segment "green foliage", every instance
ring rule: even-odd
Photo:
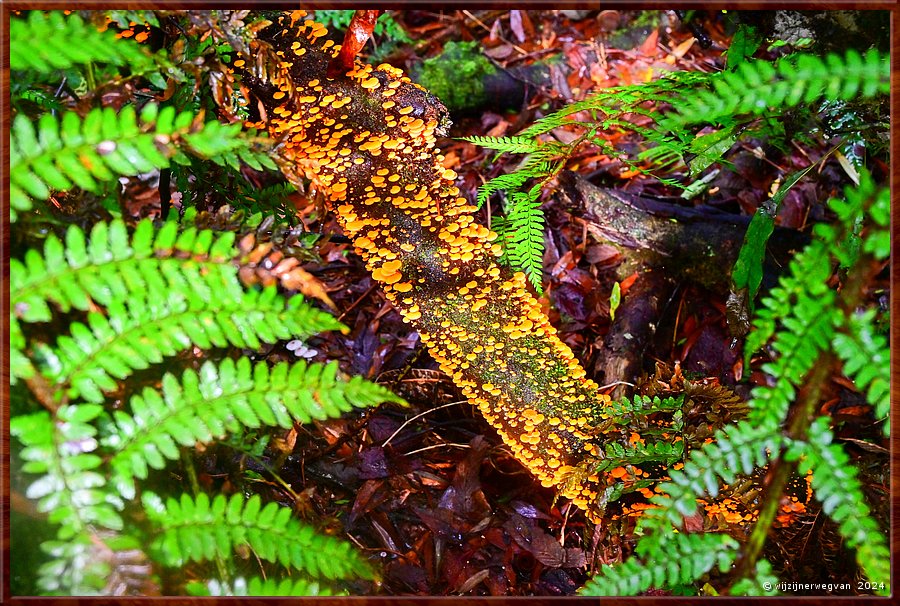
[[[619,566],[604,565],[578,592],[583,596],[635,595],[652,587],[687,585],[716,567],[723,572],[727,571],[738,546],[737,541],[724,534],[709,533],[705,534],[673,534],[667,540],[656,542],[638,558],[634,557]],[[649,543],[643,540],[641,546],[646,547]]]
[[[847,547],[856,550],[857,561],[866,578],[876,584],[885,583],[889,587],[891,568],[891,554],[884,532],[870,514],[856,470],[842,446],[833,442],[833,436],[827,418],[818,418],[810,425],[807,440],[792,443],[785,455],[786,460],[799,461],[799,471],[803,473],[812,472],[812,486],[817,498],[822,504],[822,511],[836,522]]]
[[[57,538],[42,545],[51,559],[39,571],[38,585],[47,592],[90,594],[108,592],[111,575],[124,571],[116,556],[117,545],[135,543],[127,551],[140,554],[147,541],[135,541],[133,511],[124,506],[137,495],[134,479],[143,480],[198,443],[209,443],[230,433],[263,426],[292,427],[294,423],[337,417],[352,407],[402,401],[384,388],[357,377],[340,381],[335,364],[251,364],[247,358],[204,363],[198,370],[163,376],[161,391],[150,387],[132,396],[124,408],[107,411],[105,393],[122,390],[139,370],[147,369],[188,348],[230,347],[256,349],[262,344],[343,327],[332,316],[306,305],[300,296],[285,299],[272,288],[259,291],[242,287],[234,263],[234,232],[219,234],[167,222],[158,230],[145,219],[130,236],[124,222],[96,223],[88,239],[79,226],[69,226],[64,243],[52,234],[46,238],[43,253],[33,249],[10,263],[11,310],[13,378],[24,378],[45,410],[13,416],[10,431],[22,445],[23,472],[38,476],[25,492],[58,528]],[[249,545],[259,554],[312,575],[336,580],[372,575],[367,565],[344,543],[317,533],[290,518],[291,511],[273,504],[260,510],[258,497],[244,505],[244,496],[234,495],[223,518],[225,496],[210,499],[202,494],[162,508],[164,523],[149,529],[158,556],[170,563],[179,558],[222,557],[234,546]],[[66,314],[85,315],[86,321],[71,321],[52,347],[40,341],[47,326],[66,324]],[[320,586],[297,580],[291,584],[252,586],[266,592],[320,591]]]
[[[833,100],[840,99],[847,100],[859,96],[866,97],[889,93],[890,71],[888,57],[873,49],[861,57],[855,50],[850,49],[843,56],[829,54],[824,59],[808,53],[787,56],[774,65],[765,61],[743,61],[734,70],[720,73],[710,79],[709,90],[699,89],[682,96],[675,114],[661,124],[662,128],[675,129],[688,124],[728,122],[738,115],[747,113],[756,114],[793,107],[799,104],[811,104],[823,99]]]
[[[224,584],[214,579],[205,585],[198,583],[189,584],[187,588],[189,595],[198,596],[270,596],[274,597],[301,596],[323,596],[346,595],[346,592],[337,592],[317,581],[311,581],[303,578],[295,579],[286,578],[279,581],[275,579],[262,579],[258,577],[254,577],[248,580],[243,577],[239,577],[230,584]]]
[[[508,215],[509,226],[506,232],[501,234],[506,242],[506,254],[514,267],[522,269],[529,280],[540,291],[542,282],[542,267],[544,232],[544,218],[540,208],[540,186],[536,185],[526,192],[512,192],[511,197],[511,209]]]
[[[105,478],[96,471],[103,461],[94,452],[99,444],[95,438],[97,431],[92,423],[103,411],[102,406],[91,404],[61,406],[53,417],[46,411],[11,419],[10,431],[25,447],[20,456],[26,462],[23,471],[42,476],[26,490],[26,497],[38,500],[38,511],[50,513],[50,520],[60,524],[59,539],[68,539],[87,530],[91,524],[119,530],[123,523],[116,510],[121,505],[112,495],[104,492]]]
[[[868,310],[861,313],[856,313],[849,317],[844,331],[833,336],[833,348],[844,363],[843,370],[846,375],[853,380],[857,388],[866,394],[866,399],[874,406],[875,416],[884,422],[883,429],[886,436],[890,431],[890,349],[886,335],[880,334],[875,329],[875,310]]]
[[[373,578],[373,573],[369,565],[352,547],[350,543],[317,533],[315,529],[301,523],[292,517],[292,510],[271,502],[263,506],[258,494],[247,500],[239,493],[229,498],[220,494],[211,500],[203,492],[195,498],[182,494],[180,499],[168,498],[165,502],[154,493],[145,493],[143,499],[144,511],[161,531],[149,548],[167,566],[181,566],[190,561],[201,561],[218,557],[229,558],[236,547],[248,545],[259,558],[301,571],[310,577],[334,580],[354,578]]]
[[[10,418],[10,432],[24,447],[19,456],[24,462],[23,471],[40,476],[26,489],[25,496],[38,501],[38,510],[47,514],[50,522],[58,525],[57,540],[45,542],[41,548],[53,558],[37,570],[39,584],[45,591],[78,594],[95,594],[102,588],[109,573],[109,566],[100,559],[93,557],[93,535],[98,528],[121,529],[124,523],[118,512],[122,505],[121,498],[106,489],[106,478],[98,471],[103,461],[95,452],[97,448],[96,429],[92,423],[103,411],[100,405],[61,406],[53,417],[46,411]]]
[[[828,418],[819,418],[798,430],[795,422],[790,438],[784,428],[801,387],[812,391],[810,372],[815,365],[825,363],[832,348],[844,362],[844,371],[866,395],[880,418],[889,410],[889,353],[886,340],[874,330],[874,310],[858,312],[861,286],[847,286],[838,294],[829,283],[836,265],[848,268],[848,272],[867,272],[879,260],[872,252],[886,253],[882,244],[888,224],[889,194],[887,188],[876,188],[868,174],[862,172],[860,186],[846,189],[844,199],[829,202],[838,219],[837,224],[818,224],[814,231],[817,238],[795,257],[779,284],[761,301],[746,348],[748,356],[769,341],[773,360],[761,367],[773,380],[753,388],[748,417],[715,432],[711,441],[690,452],[681,470],[670,470],[670,480],[659,485],[660,494],[650,500],[657,507],[646,510],[638,522],[636,555],[619,566],[606,567],[581,590],[588,595],[632,595],[652,587],[690,586],[718,563],[720,572],[727,572],[742,551],[730,537],[713,533],[698,535],[685,533],[684,518],[697,512],[697,499],[718,496],[722,483],[729,484],[774,460],[783,465],[799,462],[799,473],[812,473],[812,489],[825,514],[835,521],[848,547],[856,549],[857,561],[866,578],[876,584],[888,581],[890,572],[890,555],[884,533],[869,513],[855,467],[841,446],[833,443]],[[774,585],[770,563],[753,559],[753,576],[735,580],[731,595],[769,594],[763,583]],[[758,523],[763,539],[773,519],[760,514]],[[813,410],[805,409],[794,414],[804,420]],[[626,410],[637,409],[636,402],[620,404]],[[608,454],[634,455],[621,448]]]
[[[132,478],[146,479],[150,468],[163,469],[167,460],[176,460],[180,455],[179,446],[189,447],[197,443],[207,443],[243,429],[265,426],[292,427],[295,421],[305,423],[337,417],[354,407],[374,406],[384,402],[403,402],[400,398],[381,386],[354,377],[347,381],[337,380],[337,364],[311,364],[301,361],[291,365],[283,363],[270,368],[264,362],[253,365],[243,356],[236,363],[228,358],[218,365],[206,361],[198,373],[188,368],[179,379],[168,373],[162,379],[162,392],[149,388],[131,398],[129,405],[132,414],[119,410],[113,412],[115,423],[104,438],[104,444],[118,451],[110,462],[118,492],[131,499],[135,493]]]
[[[11,220],[16,221],[16,213],[31,209],[32,200],[47,200],[52,190],[68,190],[74,186],[96,193],[120,175],[133,175],[169,166],[170,161],[187,163],[186,152],[236,167],[239,157],[252,165],[274,167],[272,160],[250,149],[251,141],[241,135],[241,124],[227,125],[214,121],[197,124],[194,116],[188,112],[177,114],[171,105],[161,109],[156,104],[147,104],[138,117],[134,106],[127,105],[118,113],[109,107],[90,111],[83,119],[73,112],[64,112],[61,121],[51,114],[42,115],[36,126],[28,117],[21,114],[15,117],[12,127],[10,153],[10,188]]]
[[[777,595],[778,592],[777,587],[779,581],[778,577],[773,574],[771,563],[765,559],[760,559],[756,565],[755,575],[742,578],[731,587],[728,595],[735,596],[768,596]]]
[[[727,52],[727,57],[726,68],[732,70],[742,63],[751,58],[761,44],[762,40],[756,28],[745,24],[740,24],[737,29]]]
[[[654,176],[665,184],[692,192],[692,188],[659,173],[685,162],[692,180],[723,157],[740,138],[784,133],[778,116],[791,108],[887,94],[890,85],[888,57],[872,49],[864,57],[851,50],[843,56],[829,55],[823,59],[811,54],[792,54],[775,63],[747,60],[759,43],[747,28],[733,41],[728,60],[730,70],[716,74],[677,72],[644,84],[603,89],[578,102],[574,102],[542,118],[517,135],[504,137],[468,137],[470,142],[505,153],[530,154],[514,172],[492,178],[479,189],[479,206],[497,192],[505,192],[511,201],[514,193],[531,201],[527,194],[535,180],[543,188],[561,171],[574,152],[583,145],[593,146],[598,152],[615,158],[631,169]],[[743,251],[735,291],[746,289],[750,305],[758,287],[759,268],[772,218],[759,217],[750,236],[750,246]],[[646,146],[634,159],[608,142],[610,133],[633,132],[645,139]],[[529,246],[527,253],[504,257],[515,267],[533,276],[534,261],[543,246]],[[522,210],[514,231],[529,235],[535,228],[530,224],[541,215]],[[559,128],[580,133],[572,142],[564,145],[546,136]],[[718,130],[698,135],[693,124],[714,124]],[[804,172],[800,172],[778,192],[783,197]],[[648,125],[635,124],[639,115]],[[647,169],[646,162],[655,167],[655,173]],[[773,218],[777,200],[769,213]]]
[[[108,63],[119,66],[128,66],[135,72],[143,71],[158,64],[166,65],[165,55],[150,53],[132,41],[117,39],[113,31],[102,32],[76,14],[66,16],[57,11],[48,12],[32,9],[25,18],[11,18],[9,26],[10,44],[10,69],[15,70],[30,70],[43,73],[91,63]]]
[[[790,189],[803,177],[820,164],[816,162],[803,169],[795,172],[786,178],[777,191],[771,198],[762,204],[752,218],[732,272],[732,292],[740,297],[742,307],[750,311],[754,310],[754,301],[761,285],[767,243],[774,230],[777,211]]]

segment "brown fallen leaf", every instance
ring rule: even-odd
[[[334,311],[338,311],[337,307],[328,295],[322,282],[310,273],[305,270],[301,267],[294,267],[292,270],[280,276],[280,282],[286,289],[299,291],[305,296],[315,298],[321,301]]]
[[[328,67],[327,74],[328,78],[335,78],[348,72],[354,68],[355,57],[367,42],[375,26],[380,10],[356,10],[346,32],[339,54],[333,58]]]

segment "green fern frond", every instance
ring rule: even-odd
[[[190,447],[197,443],[206,443],[244,428],[256,428],[263,425],[290,428],[296,420],[305,423],[339,416],[353,407],[375,406],[383,402],[403,403],[402,399],[385,388],[356,376],[344,381],[337,379],[337,364],[308,364],[302,361],[291,365],[284,363],[270,369],[266,363],[251,364],[248,358],[242,357],[237,362],[227,359],[218,365],[206,361],[198,373],[188,368],[179,380],[167,373],[162,380],[162,392],[148,388],[130,399],[131,414],[121,410],[113,411],[115,426],[102,442],[116,452],[110,462],[117,490],[128,499],[134,495],[133,477],[145,479],[149,468],[162,469],[167,461],[179,458],[178,446]]]
[[[856,550],[857,561],[867,578],[875,584],[885,583],[885,588],[878,593],[890,594],[890,569],[891,555],[884,533],[870,514],[855,467],[842,447],[834,442],[828,418],[820,417],[813,422],[809,429],[807,441],[792,443],[785,456],[789,460],[800,460],[800,471],[812,471],[812,486],[815,496],[822,504],[822,510],[838,524],[840,532],[849,547]]]
[[[540,291],[542,284],[542,261],[544,249],[544,216],[540,209],[541,204],[540,197],[541,190],[540,185],[536,185],[526,192],[514,192],[510,195],[512,207],[508,215],[510,226],[510,232],[507,255],[514,267],[522,270],[535,288]]]
[[[166,65],[164,54],[153,55],[132,41],[117,39],[113,31],[102,32],[89,23],[85,23],[78,14],[65,15],[58,11],[49,12],[38,10],[31,10],[26,19],[12,18],[9,25],[10,45],[9,50],[10,69],[15,70],[29,70],[41,73],[92,63],[108,63],[113,65],[128,66],[137,71],[156,65]]]
[[[532,137],[520,135],[516,136],[499,137],[479,136],[475,136],[463,137],[462,140],[503,153],[510,153],[523,154],[532,153],[540,150],[543,146],[542,142]]]
[[[582,112],[586,112],[592,117],[585,126],[595,126],[603,130],[619,124],[618,119],[628,114],[640,114],[655,119],[654,113],[644,106],[654,103],[669,103],[685,88],[697,87],[708,81],[710,75],[702,72],[671,72],[664,77],[647,83],[627,86],[606,88],[593,93],[582,100],[572,103],[538,120],[534,124],[517,135],[526,139],[550,132],[556,129],[573,123],[571,117]],[[630,123],[629,129],[636,127]]]
[[[779,582],[778,577],[773,574],[771,563],[767,559],[761,558],[756,564],[754,576],[746,577],[739,580],[732,585],[728,592],[730,596],[774,596],[779,594],[777,587]]]
[[[511,173],[500,175],[489,180],[479,187],[477,198],[477,204],[480,208],[493,194],[499,191],[513,192],[522,188],[529,180],[545,178],[554,173],[554,165],[550,162],[527,162],[515,171]]]
[[[697,534],[671,534],[667,540],[653,543],[652,549],[647,549],[641,554],[615,566],[605,565],[578,591],[581,596],[632,596],[654,587],[658,587],[690,584],[717,566],[722,573],[728,570],[737,552],[738,543],[728,535],[715,533]]]
[[[191,292],[189,278],[199,277],[198,273],[189,271],[175,275],[185,283],[174,287],[166,297],[134,295],[127,305],[116,301],[107,307],[106,314],[89,313],[88,324],[72,323],[71,334],[59,337],[55,348],[39,345],[36,352],[48,368],[46,374],[56,385],[66,386],[69,398],[80,397],[92,402],[103,402],[103,392],[115,390],[118,384],[115,378],[121,379],[192,346],[203,348],[232,346],[257,350],[261,344],[343,328],[331,315],[305,305],[302,296],[298,295],[285,302],[272,286],[262,291],[215,291],[216,277],[200,287],[216,294],[207,299],[198,292]],[[233,267],[218,274],[233,279]]]
[[[97,450],[96,429],[92,423],[103,411],[101,406],[90,404],[61,406],[53,417],[46,411],[11,418],[10,431],[24,446],[20,456],[24,462],[23,471],[41,476],[27,487],[25,496],[36,501],[38,510],[49,513],[49,521],[58,525],[57,540],[46,542],[41,546],[54,558],[39,570],[39,584],[45,591],[90,594],[98,593],[104,584],[110,568],[90,555],[97,548],[93,538],[98,528],[121,529],[124,523],[118,513],[122,506],[121,498],[106,490],[106,478],[99,471],[103,459],[93,452]]]
[[[846,332],[836,334],[832,341],[834,350],[842,360],[844,374],[853,380],[857,388],[866,395],[867,400],[874,408],[876,418],[885,420],[884,433],[888,436],[890,429],[890,349],[886,336],[876,332],[874,322],[876,311],[872,309],[865,312],[853,315],[848,319]]]
[[[10,259],[11,381],[30,376],[32,368],[24,352],[26,345],[18,322],[46,322],[52,320],[51,301],[64,312],[73,308],[86,311],[94,304],[108,305],[115,301],[127,301],[134,292],[163,296],[173,279],[176,286],[202,288],[206,283],[206,294],[220,290],[232,293],[241,289],[226,263],[234,254],[234,233],[226,232],[218,236],[210,230],[186,230],[179,236],[178,225],[170,221],[157,233],[150,219],[140,222],[130,238],[123,222],[99,223],[93,227],[89,242],[80,228],[73,225],[67,231],[65,245],[53,233],[45,240],[43,256],[34,248],[27,251],[23,262],[17,259]]]
[[[711,80],[712,90],[694,90],[682,96],[675,105],[677,113],[662,122],[663,129],[675,130],[691,123],[715,123],[744,113],[761,114],[773,108],[789,108],[801,103],[809,104],[824,98],[848,100],[859,96],[868,97],[889,92],[890,72],[888,57],[872,49],[863,58],[852,48],[843,56],[831,54],[824,59],[806,53],[784,58],[774,65],[764,61],[746,61],[741,63],[735,71],[722,72]]]
[[[659,462],[668,466],[681,460],[684,455],[684,441],[674,443],[666,442],[653,442],[643,445],[637,445],[629,447],[625,447],[615,442],[608,443],[605,448],[606,456],[596,468],[596,471],[603,471],[628,464],[633,465],[638,465],[650,462]]]
[[[338,579],[374,577],[371,567],[353,548],[350,543],[318,533],[312,527],[304,525],[292,517],[292,510],[272,502],[262,508],[260,496],[255,495],[245,502],[243,495],[237,494],[231,496],[217,495],[211,502],[207,494],[201,493],[194,499],[184,493],[178,501],[170,497],[164,504],[161,498],[149,492],[143,496],[144,510],[161,531],[149,547],[166,566],[181,566],[190,561],[201,561],[217,557],[230,558],[234,549],[239,546],[248,546],[261,559],[297,569],[315,578]]]
[[[22,471],[33,474],[42,474],[40,479],[30,485],[26,492],[26,497],[37,500],[39,512],[52,512],[52,521],[61,523],[59,538],[65,539],[86,531],[91,524],[113,529],[121,529],[121,519],[115,511],[122,503],[101,491],[106,479],[95,471],[102,463],[101,458],[93,453],[97,447],[96,428],[90,423],[102,413],[102,406],[90,404],[61,406],[53,418],[47,411],[11,418],[10,431],[25,447],[20,456],[26,462]]]
[[[296,579],[286,578],[280,581],[276,579],[263,579],[255,576],[248,580],[242,576],[229,583],[223,583],[214,579],[209,581],[205,584],[199,583],[192,583],[187,586],[188,594],[194,596],[239,596],[254,597],[325,596],[348,595],[346,591],[335,591],[319,582],[301,578]]]
[[[775,385],[760,385],[753,390],[753,407],[749,418],[758,422],[770,416],[772,421],[784,419],[796,390],[822,351],[832,345],[854,370],[872,364],[873,357],[860,365],[851,362],[861,354],[845,336],[832,337],[845,323],[842,312],[836,307],[836,294],[827,282],[833,272],[832,257],[836,258],[843,266],[854,266],[861,249],[856,232],[843,226],[859,226],[862,222],[864,210],[869,204],[883,222],[889,198],[886,188],[876,188],[869,175],[864,171],[861,175],[860,186],[845,189],[845,200],[833,199],[828,203],[838,216],[841,225],[818,224],[813,231],[817,238],[792,260],[786,273],[768,295],[761,300],[753,324],[754,329],[746,340],[745,349],[747,358],[775,336],[771,346],[776,355],[773,362],[763,366],[763,370],[776,379]],[[880,360],[881,364],[866,370],[860,389],[866,389],[870,382],[875,381],[873,396],[882,403],[875,406],[886,416],[887,405],[883,403],[884,377],[888,371],[887,359],[878,353],[881,346],[872,343],[873,333],[861,337],[870,341],[856,345]],[[877,238],[887,229],[872,229],[869,238]],[[854,327],[864,328],[851,318],[850,336]]]
[[[659,412],[669,412],[681,409],[684,402],[684,396],[670,397],[661,398],[657,396],[636,395],[631,398],[625,397],[609,403],[608,408],[611,424],[626,425],[633,421],[637,416],[642,417]]]
[[[228,261],[234,253],[232,231],[218,237],[210,230],[184,229],[179,232],[178,224],[169,221],[156,233],[150,221],[143,221],[130,239],[122,222],[96,224],[88,242],[79,228],[72,226],[67,233],[65,246],[53,236],[46,240],[43,258],[36,250],[27,252],[24,264],[13,259],[10,270],[12,336],[20,334],[18,321],[34,322],[49,321],[52,315],[48,302],[52,301],[65,311],[71,307],[87,311],[94,302],[106,306],[106,313],[89,312],[86,324],[73,323],[70,336],[59,337],[56,348],[39,345],[34,348],[43,360],[47,376],[59,386],[70,384],[69,394],[99,403],[103,398],[102,391],[115,389],[115,378],[125,378],[135,370],[145,368],[193,344],[203,347],[231,345],[254,348],[264,342],[344,328],[332,316],[303,305],[300,297],[286,302],[272,290],[245,292],[237,277],[237,269]],[[21,352],[22,343],[13,339],[14,351]]]
[[[139,120],[134,106],[127,105],[118,113],[110,107],[94,109],[83,119],[73,112],[63,112],[61,122],[51,114],[42,115],[36,126],[24,115],[15,116],[12,127],[10,151],[10,190],[11,220],[16,221],[16,213],[30,209],[33,200],[46,200],[52,190],[66,190],[75,186],[96,193],[119,175],[133,175],[170,166],[170,160],[186,163],[185,151],[223,163],[237,164],[236,158],[252,157],[255,161],[262,155],[248,151],[249,142],[241,133],[241,124],[227,125],[214,121],[194,125],[195,116],[189,112],[177,114],[170,105],[161,110],[154,103],[143,107]]]
[[[738,475],[749,475],[758,467],[765,465],[772,453],[779,453],[782,440],[781,434],[773,430],[771,425],[761,425],[745,420],[718,431],[713,437],[713,441],[691,452],[682,469],[669,471],[670,481],[660,484],[659,490],[665,494],[654,496],[650,501],[659,507],[646,511],[638,525],[646,532],[670,532],[669,526],[680,528],[683,523],[683,516],[691,516],[697,509],[697,499],[704,495],[717,496],[721,482],[732,484]]]
[[[186,229],[179,235],[179,225],[172,220],[156,231],[150,218],[140,222],[131,236],[122,220],[95,224],[88,239],[79,226],[70,225],[65,237],[65,245],[53,233],[45,239],[43,255],[32,249],[26,252],[24,263],[16,259],[10,259],[10,286],[11,308],[16,318],[26,322],[45,322],[51,319],[52,313],[48,303],[52,302],[65,312],[72,308],[88,311],[93,303],[107,305],[115,301],[125,301],[135,292],[163,292],[167,286],[167,277],[189,265],[198,275],[207,275],[234,256],[234,232],[227,231],[219,235],[211,230]],[[224,281],[215,288],[227,287],[233,293],[233,286]],[[190,275],[188,282],[195,280],[197,275]]]

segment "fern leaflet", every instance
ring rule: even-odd
[[[242,576],[229,583],[223,583],[215,579],[209,581],[205,584],[197,583],[192,583],[187,586],[187,593],[194,596],[257,596],[261,597],[320,596],[349,595],[345,591],[337,592],[319,582],[301,578],[296,579],[286,578],[281,580],[253,577],[248,580]]]
[[[822,510],[837,523],[848,547],[855,549],[858,563],[868,579],[876,585],[890,579],[890,569],[891,555],[884,534],[870,514],[870,508],[866,505],[860,481],[856,478],[857,470],[840,444],[833,443],[833,435],[828,426],[828,418],[817,418],[810,427],[807,441],[792,443],[785,456],[789,460],[800,460],[800,471],[812,470],[812,486],[817,498],[822,504]],[[889,581],[881,593],[890,592]]]
[[[542,282],[542,262],[544,246],[544,216],[540,209],[540,199],[541,187],[539,183],[526,192],[513,192],[511,196],[512,208],[507,216],[510,224],[509,248],[507,253],[514,266],[523,270],[526,276],[535,288],[540,290]]]
[[[38,510],[49,513],[50,522],[58,524],[57,540],[45,542],[41,547],[55,558],[38,570],[39,584],[45,591],[81,594],[94,594],[99,592],[109,571],[107,564],[95,557],[97,528],[122,529],[123,523],[118,511],[123,507],[121,499],[105,489],[106,479],[99,469],[103,460],[94,452],[97,448],[96,429],[92,423],[102,412],[102,406],[88,404],[61,406],[52,417],[47,411],[11,418],[10,431],[25,447],[20,455],[24,462],[23,471],[41,476],[27,488],[25,496],[38,501]]]
[[[235,494],[229,498],[220,494],[211,501],[204,492],[194,499],[184,493],[179,500],[170,498],[165,501],[153,493],[145,493],[143,499],[145,511],[160,530],[160,534],[152,541],[151,548],[166,566],[181,566],[190,561],[200,561],[218,557],[230,558],[234,548],[243,545],[249,546],[259,558],[299,570],[314,578],[343,579],[354,577],[373,578],[373,573],[369,565],[353,548],[350,543],[318,533],[312,527],[304,525],[292,517],[292,510],[272,502],[263,507],[259,495],[253,495],[246,503],[242,494]]]
[[[808,54],[785,57],[774,66],[766,61],[746,61],[741,63],[735,71],[722,72],[710,81],[713,90],[695,90],[681,96],[675,105],[677,113],[659,124],[663,129],[676,130],[691,123],[715,123],[743,113],[761,114],[773,108],[789,108],[801,103],[809,104],[822,99],[851,99],[857,96],[868,97],[889,92],[890,70],[888,58],[874,49],[862,57],[854,50],[850,49],[842,56],[831,54],[824,59]]]
[[[141,71],[158,64],[163,67],[168,63],[163,54],[150,54],[132,41],[117,39],[113,31],[102,32],[92,25],[84,22],[78,14],[64,15],[58,11],[49,12],[34,10],[29,12],[27,19],[12,18],[9,24],[10,46],[10,69],[15,70],[30,70],[41,73],[92,63],[106,63],[130,67],[134,70]]]
[[[307,422],[337,417],[354,407],[374,406],[387,401],[402,403],[402,399],[385,388],[355,376],[345,382],[337,379],[336,363],[324,365],[299,362],[292,365],[280,364],[270,369],[264,362],[252,366],[248,358],[242,357],[237,362],[227,359],[218,365],[207,361],[198,372],[187,369],[179,380],[169,373],[162,378],[162,393],[149,388],[130,399],[131,414],[118,410],[113,412],[115,423],[103,443],[117,452],[110,461],[117,490],[128,499],[134,496],[133,476],[143,480],[148,474],[148,467],[161,470],[167,461],[179,458],[178,445],[187,447],[224,437],[226,433],[264,425],[291,428],[294,421]]]
[[[28,117],[20,114],[13,119],[10,150],[10,188],[11,220],[16,221],[16,213],[31,209],[32,199],[46,200],[52,190],[67,190],[74,186],[94,193],[119,175],[133,175],[169,166],[171,160],[181,163],[187,162],[184,151],[237,166],[237,157],[260,160],[266,156],[248,151],[250,142],[241,135],[241,124],[226,125],[213,121],[195,125],[193,113],[185,112],[176,115],[174,108],[149,104],[143,108],[139,120],[133,105],[127,105],[118,113],[110,107],[94,109],[83,119],[73,112],[63,112],[61,122],[51,114],[42,115],[36,127]],[[263,162],[268,166],[275,167],[267,157]]]

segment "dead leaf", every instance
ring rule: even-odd
[[[322,282],[301,267],[295,267],[291,271],[280,276],[280,281],[283,287],[289,290],[293,290],[298,291],[305,296],[318,299],[324,303],[334,311],[338,311],[337,307],[328,295]]]
[[[551,568],[572,567],[583,567],[586,562],[583,550],[576,548],[565,548],[553,537],[533,522],[517,514],[512,514],[504,526],[514,541],[534,556],[536,560]]]
[[[522,22],[522,10],[512,10],[510,13],[510,27],[519,43],[525,43],[526,38]]]
[[[640,53],[649,57],[655,57],[658,53],[658,48],[657,48],[659,33],[659,29],[654,29],[647,38],[641,45],[639,48]]]
[[[683,57],[687,51],[691,48],[696,41],[696,38],[692,37],[679,44],[671,51],[671,55],[679,59]]]

